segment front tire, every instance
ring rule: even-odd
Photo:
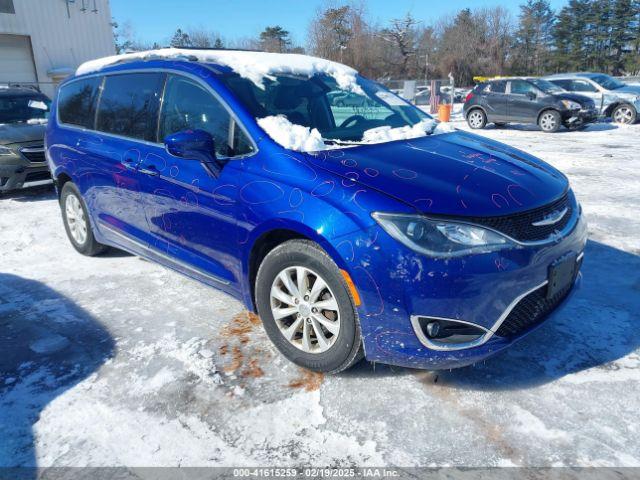
[[[62,212],[63,221],[67,235],[74,248],[80,253],[87,256],[95,256],[105,251],[107,247],[101,244],[96,241],[92,231],[86,206],[78,189],[73,183],[69,181],[63,185],[60,198],[60,204]]]
[[[629,125],[635,123],[637,119],[637,112],[635,108],[631,105],[627,104],[621,104],[616,107],[612,112],[611,117],[614,123],[625,124]]]
[[[336,373],[348,368],[362,358],[361,332],[354,300],[338,267],[324,251],[314,242],[296,239],[285,242],[272,250],[264,259],[258,271],[255,287],[257,309],[269,338],[282,354],[293,363],[310,370],[328,373]]]
[[[467,115],[467,121],[469,126],[473,129],[482,129],[486,126],[487,122],[487,118],[485,113],[479,108],[472,109]]]
[[[538,124],[542,131],[548,133],[554,133],[558,131],[562,125],[560,113],[554,110],[547,110],[541,114],[538,120]]]

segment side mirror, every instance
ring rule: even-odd
[[[185,130],[169,135],[164,138],[164,145],[168,153],[174,156],[190,160],[197,160],[203,162],[216,162],[215,147],[215,143],[211,134],[203,130]]]
[[[535,92],[530,91],[526,94],[529,99],[533,101],[534,100],[538,97],[537,96]]]

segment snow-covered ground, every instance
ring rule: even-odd
[[[599,123],[582,132],[547,134],[525,127],[489,128],[479,133],[536,154],[567,173],[588,217],[591,239],[585,255],[582,289],[540,329],[506,352],[474,367],[439,373],[361,364],[339,376],[324,376],[301,371],[284,360],[269,343],[257,320],[245,313],[237,301],[152,263],[118,252],[95,258],[82,257],[72,249],[64,233],[56,200],[50,188],[31,189],[0,199],[0,465],[79,466],[255,465],[376,466],[597,465],[640,466],[640,198],[639,161],[640,125],[621,128]],[[460,120],[452,124],[466,129]]]

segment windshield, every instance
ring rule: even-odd
[[[45,121],[49,117],[50,107],[50,101],[46,96],[39,94],[18,94],[16,95],[0,95],[0,124],[13,123],[40,123]]]
[[[604,88],[608,90],[613,90],[625,87],[624,83],[610,76],[603,74],[598,74],[600,75],[595,75],[590,78]]]
[[[251,81],[234,74],[230,74],[221,78],[225,84],[256,119],[282,115],[291,123],[318,130],[323,139],[328,143],[361,141],[365,131],[386,126],[393,128],[413,126],[430,117],[407,101],[397,96],[375,82],[359,77],[357,81],[357,92],[341,88],[332,77],[325,75],[316,75],[310,78],[292,75],[277,75],[264,79],[264,90]]]
[[[562,93],[564,90],[558,86],[546,80],[540,79],[532,79],[529,81],[538,88],[544,92],[548,94]]]

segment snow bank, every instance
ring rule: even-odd
[[[388,126],[379,127],[365,131],[361,143],[382,143],[397,140],[403,140],[416,138],[424,136],[429,132],[432,134],[448,133],[456,130],[448,124],[436,122],[434,119],[426,119],[412,126],[407,126],[395,128]]]
[[[298,54],[288,54],[226,50],[197,50],[173,48],[159,49],[105,57],[85,62],[78,67],[76,74],[79,75],[98,71],[107,66],[127,60],[150,60],[159,58],[166,59],[179,59],[183,57],[194,57],[201,62],[227,66],[241,76],[250,80],[260,88],[264,88],[263,80],[277,74],[293,74],[311,77],[316,74],[322,73],[332,76],[341,88],[358,93],[363,92],[356,82],[357,71],[342,64],[310,56]]]
[[[314,151],[323,150],[327,148],[318,130],[291,123],[284,115],[278,115],[257,119],[258,123],[267,133],[273,140],[285,148],[297,151]]]

